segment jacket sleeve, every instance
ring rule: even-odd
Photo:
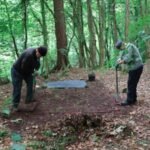
[[[128,54],[124,55],[123,59],[125,63],[129,63],[133,61],[133,49],[131,45],[128,49]]]

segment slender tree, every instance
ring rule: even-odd
[[[150,12],[150,6],[148,4],[148,0],[144,0],[144,7],[145,5],[144,9],[145,15],[149,14],[147,13]]]
[[[69,62],[68,61],[68,56],[67,43],[66,28],[65,21],[64,8],[64,4],[63,0],[53,0],[54,6],[55,25],[56,42],[57,44],[57,63],[55,68],[53,69],[61,70],[59,69],[63,69],[68,66]]]
[[[138,12],[140,12],[140,16],[143,17],[143,4],[141,0],[139,0],[138,4],[139,2],[139,7],[140,11]]]
[[[43,42],[44,46],[46,46],[48,49],[48,33],[47,29],[46,16],[45,5],[44,0],[40,0],[41,9],[42,21],[41,20],[42,27],[41,25],[42,29]],[[48,75],[49,70],[48,61],[48,55],[46,55],[46,56],[43,60],[42,72],[43,72],[46,78]]]
[[[85,39],[84,30],[83,15],[82,1],[80,0],[76,0],[76,6],[74,10],[74,15],[73,20],[75,20],[75,24],[74,24],[76,28],[77,32],[77,37],[79,48],[79,67],[84,67],[86,66],[85,49],[86,43]]]
[[[117,25],[116,14],[115,8],[116,4],[116,1],[114,0],[112,0],[112,4],[111,11],[112,15],[111,13],[112,17],[113,25],[113,40],[115,44],[118,38],[118,34],[117,27],[118,29]]]
[[[87,6],[88,10],[87,8],[88,14],[88,21],[89,35],[89,46],[90,54],[90,58],[89,63],[90,61],[90,66],[88,66],[93,68],[97,65],[96,58],[96,46],[95,31],[94,24],[94,20],[92,12],[92,8],[91,7],[92,5],[91,0],[87,0]]]
[[[71,5],[73,11],[73,15],[71,17],[73,24],[73,31],[78,43],[78,48],[76,48],[76,51],[78,55],[79,59],[79,67],[86,67],[86,65],[88,61],[86,61],[86,53],[88,58],[88,55],[89,57],[87,50],[88,52],[87,48],[88,50],[85,37],[84,29],[83,14],[83,8],[82,1],[80,0],[69,0],[70,4],[70,7]]]
[[[100,54],[99,55],[99,66],[100,66],[102,67],[104,63],[105,57],[105,42],[104,44],[105,40],[104,37],[105,33],[104,28],[105,30],[105,20],[106,22],[105,17],[105,12],[104,14],[105,10],[104,12],[105,5],[104,7],[105,4],[103,0],[97,0],[98,14],[98,19],[99,17],[98,22],[98,26],[99,30],[98,35],[98,42]],[[107,40],[107,37],[106,38]]]
[[[13,43],[15,52],[17,57],[19,57],[19,53],[16,41],[15,34],[14,35],[12,24],[9,10],[7,4],[6,0],[4,0],[4,4],[6,9],[6,13],[8,18],[8,24],[9,30]]]
[[[125,41],[129,40],[128,39],[129,25],[130,21],[129,17],[130,19],[130,0],[126,0],[126,7],[125,20]]]
[[[27,12],[28,0],[21,0],[22,9],[23,15],[23,20],[22,18],[23,22],[23,26],[24,40],[24,49],[28,48],[27,47],[28,37],[28,33],[27,29],[28,31],[27,24]]]

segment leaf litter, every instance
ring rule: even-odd
[[[46,89],[40,88],[36,89],[35,98],[38,101],[39,105],[34,112],[21,112],[14,114],[9,118],[0,117],[1,127],[7,128],[7,136],[1,137],[0,140],[0,146],[4,149],[11,148],[12,140],[9,136],[12,132],[16,131],[20,133],[22,138],[23,143],[28,150],[37,149],[43,149],[45,148],[54,149],[83,150],[99,149],[104,150],[117,150],[137,149],[142,150],[149,149],[150,141],[150,111],[149,109],[150,103],[149,99],[150,95],[148,91],[150,83],[149,76],[145,70],[138,85],[138,104],[134,106],[123,107],[117,106],[112,96],[115,92],[115,73],[113,69],[105,72],[96,71],[96,82],[88,82],[88,88],[82,89]],[[50,76],[49,80],[80,79],[88,80],[88,71],[83,69],[71,69],[63,76],[56,73]],[[126,88],[127,74],[119,73],[119,86],[120,90]],[[4,85],[0,87],[2,93],[6,93],[5,97],[10,97],[11,90],[10,85]],[[42,85],[44,79],[40,77],[37,80],[38,85]],[[25,87],[23,87],[22,99],[24,99],[25,93]],[[4,101],[3,97],[0,98]]]

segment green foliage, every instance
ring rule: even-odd
[[[47,137],[51,137],[55,135],[56,134],[52,132],[54,131],[48,130],[44,131],[43,130],[43,135]]]
[[[117,60],[119,56],[119,51],[116,49],[112,49],[111,56],[110,55],[110,60],[106,61],[105,67],[106,66],[108,68],[115,67]]]
[[[22,138],[21,134],[16,132],[12,132],[11,135],[11,139],[13,143],[11,147],[10,146],[10,150],[26,150],[26,146],[23,144],[19,142],[22,142]]]
[[[0,131],[0,139],[5,138],[7,135],[8,137],[8,131],[5,129],[1,130]]]
[[[22,140],[21,134],[14,132],[11,134],[11,138],[13,142],[21,142]]]
[[[8,108],[9,105],[10,107],[12,100],[12,98],[10,97],[8,98],[6,98],[1,105],[1,108]]]
[[[9,108],[3,108],[1,111],[3,117],[9,117],[10,116],[10,112],[11,113]]]
[[[65,150],[65,146],[69,144],[74,143],[77,139],[78,138],[74,135],[62,136],[61,135],[57,136],[57,134],[52,132],[51,130],[47,130],[43,132],[43,136],[44,134],[47,138],[51,138],[50,143],[38,141],[30,141],[32,142],[28,144],[28,147],[34,148],[32,149],[34,150],[42,148],[44,150],[48,149],[55,150]]]
[[[141,54],[144,61],[146,61],[146,60],[148,57],[147,53],[148,51],[148,47],[146,47],[146,44],[149,39],[150,41],[150,36],[147,32],[147,31],[150,27],[150,23],[149,25],[150,19],[150,15],[146,15],[148,16],[145,16],[141,18],[140,18],[136,21],[138,22],[132,21],[130,25],[129,32],[130,33],[132,34],[129,34],[129,39],[132,41],[134,41],[137,46],[139,49]]]
[[[10,80],[10,68],[11,62],[9,62],[1,58],[1,57],[0,55],[1,60],[2,60],[4,61],[0,61],[0,85],[8,83]],[[6,58],[7,60],[7,57]]]
[[[45,150],[46,150],[46,143],[43,141],[32,141],[26,146],[32,148],[34,150],[40,149]]]
[[[74,143],[77,139],[78,138],[74,135],[69,135],[71,136],[67,135],[69,136],[61,136],[57,138],[51,146],[53,150],[65,150],[65,146],[69,144]]]
[[[145,31],[146,27],[150,27],[150,23],[149,25],[150,21],[150,15],[148,15],[142,18],[140,18],[135,22],[133,19],[131,22],[129,28],[129,34],[130,32],[129,36],[129,40],[134,41],[137,37],[142,31]]]
[[[149,50],[148,51],[148,47],[146,45],[147,41],[150,40],[150,36],[144,33],[145,32],[140,32],[138,36],[137,35],[136,44],[139,49],[141,54],[144,61],[145,63],[146,59],[148,59],[149,56],[147,55]]]
[[[19,53],[23,52],[24,48],[25,37],[24,32],[23,23],[24,14],[22,4],[20,0],[2,0],[0,7],[1,11],[0,12],[0,80],[10,80],[10,70],[12,65],[15,60],[16,56],[15,51],[14,41],[15,39]],[[86,0],[81,0],[82,10],[82,16],[83,20],[77,20],[82,19],[75,16],[79,14],[77,7],[78,7],[79,1],[71,1],[74,5],[70,5],[70,1],[65,0],[64,3],[64,13],[65,15],[67,40],[68,42],[67,49],[61,49],[62,54],[68,54],[69,58],[70,65],[74,67],[79,66],[79,41],[86,43],[87,49],[84,48],[84,52],[86,63],[88,62],[90,57],[87,50],[89,47],[89,35],[90,35],[88,27],[88,9]],[[101,12],[104,17],[104,24],[103,28],[105,35],[105,41],[106,47],[110,49],[109,51],[110,59],[105,58],[105,67],[113,67],[117,58],[117,54],[111,49],[114,49],[114,43],[112,42],[114,37],[113,26],[113,18],[111,9],[113,4],[115,4],[117,30],[119,37],[124,38],[125,18],[126,3],[122,0],[117,0],[113,3],[113,1],[104,1],[104,3],[100,2],[100,3],[104,9],[104,12]],[[145,1],[133,0],[130,3],[130,16],[129,39],[127,40],[136,42],[142,53],[143,58],[146,59],[146,52],[145,42],[148,35],[140,39],[138,36],[139,32],[144,31],[147,35],[149,31],[150,14],[146,15],[146,10],[150,8],[145,6]],[[43,44],[42,21],[40,2],[36,1],[30,0],[27,6],[27,28],[28,36],[27,47],[35,47]],[[48,35],[48,44],[49,48],[48,59],[48,64],[49,70],[53,68],[56,64],[57,60],[57,53],[55,31],[55,18],[53,15],[53,1],[45,1],[46,19]],[[91,5],[94,22],[96,37],[97,55],[101,54],[100,53],[99,44],[97,38],[100,35],[96,33],[100,30],[98,25],[100,25],[98,13],[97,1],[93,1]],[[85,39],[85,42],[82,37],[82,36],[77,33],[78,29],[79,21],[82,22]],[[140,8],[143,8],[143,14],[141,17]],[[96,61],[99,65],[99,55]],[[14,39],[13,39],[12,35],[13,33]]]
[[[14,143],[14,145],[13,143],[10,149],[11,150],[26,150],[26,146],[23,144],[18,143]]]
[[[8,98],[4,100],[0,106],[0,111],[3,117],[9,117],[11,112],[10,110],[11,100],[12,102],[11,98]]]

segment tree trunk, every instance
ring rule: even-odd
[[[19,57],[19,54],[17,46],[15,37],[13,32],[11,20],[9,10],[8,9],[6,0],[4,0],[4,4],[5,6],[8,19],[8,23],[10,34],[11,35],[14,46],[14,49],[17,57]]]
[[[90,60],[90,66],[88,66],[94,68],[96,65],[97,64],[96,59],[96,41],[95,36],[94,21],[92,11],[91,4],[92,6],[91,1],[92,0],[87,0],[88,17],[88,21],[89,35],[89,46],[90,54],[90,58],[89,62]]]
[[[98,36],[98,40],[100,53],[99,58],[99,65],[101,68],[104,64],[105,56],[105,42],[104,44],[105,40],[104,38],[105,32],[104,32],[105,30],[105,20],[106,22],[105,17],[105,11],[104,6],[105,8],[104,4],[105,5],[103,0],[97,0],[98,14],[99,19],[98,22],[99,31]]]
[[[44,0],[40,0],[41,8],[42,22],[42,29],[43,41],[44,47],[45,45],[48,49],[48,33],[47,29],[46,18],[45,5]],[[44,73],[45,77],[47,77],[49,72],[48,59],[48,55],[46,55],[43,60],[42,72]]]
[[[112,16],[113,26],[113,39],[114,43],[116,43],[118,39],[117,27],[116,14],[115,7],[116,3],[115,0],[112,0],[112,8],[111,6],[112,10],[111,8],[112,12]]]
[[[74,17],[74,20],[77,16],[76,23],[77,33],[78,37],[79,53],[79,67],[85,67],[86,62],[85,61],[86,57],[85,59],[84,45],[85,39],[84,32],[83,19],[82,4],[81,0],[77,0],[77,6],[75,12],[76,10],[76,17]]]
[[[58,70],[63,69],[68,66],[69,62],[68,61],[68,56],[67,43],[66,28],[64,12],[64,5],[63,0],[53,0],[54,5],[54,9],[55,23],[55,30],[57,46],[57,63],[55,68],[54,69]]]
[[[86,51],[86,44],[84,32],[83,17],[82,3],[81,0],[69,0],[71,6],[73,10],[73,16],[71,17],[73,24],[74,31],[73,31],[75,36],[76,36],[78,43],[79,50],[77,50],[77,52],[79,59],[79,66],[80,68],[85,67],[86,67],[86,55],[85,57]]]
[[[125,41],[129,40],[128,39],[128,34],[129,28],[130,18],[129,20],[130,16],[130,0],[126,0],[126,9],[125,22]]]
[[[142,0],[139,0],[139,5],[140,13],[140,17],[143,17],[143,9]]]
[[[144,2],[144,7],[145,5],[144,10],[145,15],[147,15],[150,9],[148,6],[148,1],[146,0]]]
[[[24,49],[28,48],[27,47],[28,36],[27,29],[27,12],[28,0],[22,0],[21,5],[22,3],[23,20],[23,25],[24,39]]]

